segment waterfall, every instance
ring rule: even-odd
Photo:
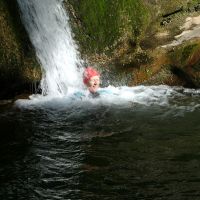
[[[17,0],[21,11],[22,20],[27,31],[29,35],[31,41],[36,51],[36,54],[42,68],[42,79],[40,83],[43,95],[61,96],[66,95],[69,90],[75,88],[82,87],[82,80],[81,76],[82,68],[82,62],[79,56],[76,45],[72,37],[72,34],[69,23],[69,18],[63,6],[62,0]]]

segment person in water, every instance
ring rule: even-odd
[[[86,67],[83,74],[83,82],[85,85],[87,89],[87,93],[85,95],[82,91],[74,93],[74,95],[76,98],[83,99],[85,97],[89,97],[93,98],[100,97],[102,95],[108,95],[112,94],[112,93],[106,90],[104,90],[101,88],[100,87],[100,73],[98,71],[91,67]]]
[[[99,96],[98,90],[100,86],[100,73],[93,68],[91,67],[87,67],[84,72],[83,75],[83,81],[85,85],[89,91],[92,97],[96,97]]]

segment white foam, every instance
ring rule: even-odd
[[[192,102],[192,98],[189,105],[184,105],[184,101],[182,104],[181,100],[188,97],[188,93],[190,98],[192,94],[200,95],[200,90],[187,89],[180,87],[171,87],[163,85],[159,86],[146,86],[126,87],[128,86],[116,87],[110,86],[106,88],[101,88],[100,91],[106,91],[99,96],[101,97],[93,98],[87,96],[88,92],[84,90],[78,91],[82,93],[86,96],[80,97],[82,98],[77,97],[72,93],[62,97],[56,97],[48,95],[49,96],[36,95],[32,95],[29,100],[17,100],[15,104],[17,107],[22,108],[30,109],[35,108],[52,108],[64,110],[73,107],[79,107],[81,108],[86,107],[90,107],[102,105],[109,106],[119,106],[123,107],[123,105],[130,106],[132,107],[135,104],[147,106],[157,105],[160,106],[177,106],[181,109],[183,107],[189,109],[197,108],[198,103]],[[75,94],[78,90],[74,90]]]

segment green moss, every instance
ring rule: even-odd
[[[174,65],[184,68],[185,66],[192,65],[190,66],[195,65],[199,58],[200,44],[198,43],[190,43],[190,42],[187,44],[183,44],[182,46],[178,47],[172,52],[169,54],[171,59],[172,63],[174,63]]]
[[[200,63],[195,64],[197,65],[192,66],[192,67],[195,71],[196,72],[200,72]]]
[[[181,58],[181,63],[184,64],[186,63],[188,59],[195,51],[198,47],[198,45],[196,44],[193,44],[189,45],[183,48]]]
[[[113,3],[107,0],[98,0],[100,1],[92,0],[83,0],[85,1],[80,1],[78,6],[74,8],[79,10],[78,11],[81,20],[84,33],[82,34],[78,34],[78,39],[85,47],[89,47],[89,49],[92,49],[101,50],[107,46],[112,44],[119,33],[118,23],[119,21],[119,15],[113,10],[116,10],[116,5]],[[78,29],[77,33],[81,33]]]
[[[121,0],[123,1],[119,1],[119,9],[124,17],[125,18],[127,18],[127,21],[121,21],[120,25],[121,24],[124,26],[129,26],[132,33],[135,38],[139,37],[148,24],[149,20],[148,21],[149,14],[148,9],[144,6],[142,1],[140,0]]]
[[[200,79],[200,73],[199,75],[200,67],[200,41],[196,40],[192,40],[194,41],[189,41],[184,44],[180,45],[182,46],[177,47],[170,53],[171,59],[172,72],[178,77],[185,82],[184,86],[189,87],[199,87]]]
[[[118,45],[121,40],[129,38],[134,38],[134,41],[138,41],[137,40],[146,26],[148,21],[148,10],[144,6],[141,0],[85,0],[74,1],[74,0],[69,1],[73,6],[74,8],[79,20],[80,20],[81,26],[77,26],[74,31],[77,39],[85,51],[94,52],[100,52],[108,50],[109,51],[114,49]]]
[[[193,53],[199,48],[199,45],[195,43],[193,44],[186,44],[179,47],[178,47],[172,51],[169,55],[171,61],[175,66],[184,67],[187,65],[188,60]]]

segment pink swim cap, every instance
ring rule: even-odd
[[[91,67],[87,67],[84,72],[83,76],[83,80],[84,84],[87,84],[92,77],[95,76],[100,76],[99,72],[94,69]]]

